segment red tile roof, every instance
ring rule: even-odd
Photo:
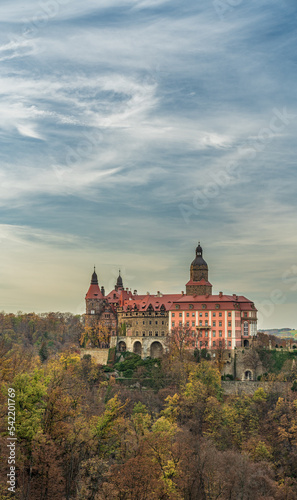
[[[207,309],[216,310],[216,304],[220,304],[220,309],[227,309],[231,310],[237,307],[241,310],[256,310],[252,301],[243,296],[229,295],[225,295],[184,295],[179,298],[179,300],[174,301],[170,309],[173,310],[176,304],[180,305],[181,310],[189,309],[189,304],[193,304],[193,310],[202,309],[202,304],[206,304]]]
[[[97,284],[91,284],[88,291],[86,295],[86,299],[102,299],[103,297],[103,296],[99,287]]]
[[[142,312],[147,311],[150,306],[152,306],[154,310],[161,310],[162,304],[167,311],[171,306],[173,302],[178,300],[181,296],[181,294],[167,294],[158,296],[151,295],[135,295],[127,300],[124,300],[123,306],[123,310],[125,311],[134,309],[136,307],[138,311]]]

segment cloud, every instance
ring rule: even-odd
[[[79,284],[96,258],[107,266],[106,284],[113,278],[113,266],[126,265],[127,274],[135,277],[132,287],[155,289],[167,281],[169,290],[180,290],[188,274],[188,262],[198,239],[204,240],[216,285],[264,298],[278,280],[278,253],[271,249],[275,240],[283,241],[282,255],[285,262],[293,262],[296,242],[296,181],[294,176],[296,121],[292,119],[269,139],[265,139],[276,108],[296,115],[295,93],[296,77],[293,22],[296,6],[289,2],[252,1],[235,7],[221,20],[211,2],[170,2],[162,0],[105,0],[96,4],[91,0],[29,2],[1,2],[0,86],[1,139],[0,202],[4,220],[10,228],[11,239],[5,254],[8,264],[5,278],[13,287],[13,254],[22,264],[24,281],[29,279],[31,268],[27,247],[38,264],[29,301],[39,303],[37,274],[42,268],[40,258],[43,254],[43,270],[54,294],[55,283],[51,271],[58,281],[61,271],[65,276],[78,272],[74,296],[65,283],[58,300],[68,308],[72,304],[62,296],[79,297]],[[74,240],[73,246],[59,242],[54,235],[64,233]],[[192,210],[188,224],[181,213],[181,204]],[[248,157],[247,149],[256,152]]]

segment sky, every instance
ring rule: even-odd
[[[297,244],[296,153],[297,113],[296,90],[296,23],[297,5],[295,0],[207,0],[181,2],[174,0],[13,0],[2,0],[0,8],[0,249],[0,310],[29,312],[66,311],[83,314],[85,296],[95,264],[101,286],[109,293],[121,268],[124,286],[142,293],[178,293],[185,288],[197,244],[201,241],[214,293],[237,293],[254,301],[259,311],[259,328],[297,328]]]

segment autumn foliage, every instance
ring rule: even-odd
[[[45,361],[39,354],[42,338],[37,345],[29,340],[26,320],[22,320],[25,342],[21,342],[18,332],[2,334],[0,357],[1,375],[0,500],[15,498],[19,500],[244,500],[297,500],[297,393],[289,389],[280,394],[275,390],[269,393],[260,388],[251,395],[226,397],[222,391],[219,367],[213,361],[202,359],[198,363],[186,356],[181,358],[179,349],[165,357],[152,374],[151,388],[143,388],[141,376],[137,386],[131,387],[117,384],[113,376],[107,377],[110,372],[99,366],[89,357],[81,359],[72,341],[54,345]],[[15,497],[9,496],[6,486],[7,440],[7,387],[14,387],[16,394],[17,426],[17,488]],[[55,317],[55,329],[58,339],[63,334],[67,337],[67,328],[58,325]]]

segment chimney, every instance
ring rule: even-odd
[[[137,295],[137,290],[134,290],[133,294],[136,295]]]
[[[101,288],[101,292],[104,297],[105,295],[105,290],[103,285]]]
[[[219,293],[219,297],[222,298],[223,294],[223,293],[221,290]]]
[[[181,291],[181,295],[184,296],[184,291]]]

